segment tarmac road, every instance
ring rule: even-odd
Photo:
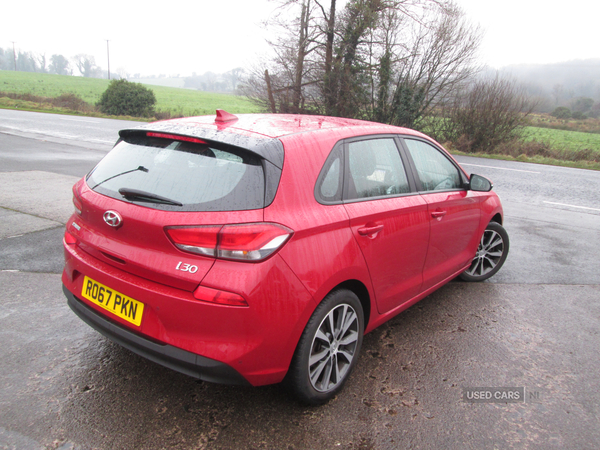
[[[597,264],[600,242],[600,172],[460,157],[465,169],[492,178],[505,206],[505,225],[511,238],[511,252],[503,269],[492,279],[479,285],[454,281],[366,336],[360,361],[342,394],[323,407],[309,408],[297,405],[282,387],[244,388],[202,383],[152,363],[108,341],[77,318],[67,306],[60,285],[62,262],[61,235],[72,209],[70,187],[108,151],[118,129],[135,125],[129,122],[112,121],[0,110],[0,411],[0,448],[121,449],[198,448],[313,449],[480,448],[585,449],[598,447],[597,431],[600,427],[600,366],[597,355],[600,325],[600,271]],[[524,403],[472,403],[463,401],[463,388],[524,388]]]

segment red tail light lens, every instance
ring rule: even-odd
[[[190,252],[218,258],[245,261],[260,261],[265,259],[282,247],[293,233],[290,229],[281,225],[269,223],[248,224],[217,226],[180,227],[170,227],[166,229],[167,234],[179,249]]]
[[[217,242],[218,234],[222,227],[220,226],[203,226],[201,227],[171,227],[166,229],[167,233],[175,245],[182,250],[203,255],[214,257],[217,246]]]
[[[242,260],[256,261],[264,259],[283,245],[292,234],[292,230],[286,228],[282,226],[273,224],[249,224],[247,225],[228,225],[223,227],[220,234],[217,256],[222,258]]]

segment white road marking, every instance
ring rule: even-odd
[[[68,118],[62,117],[61,120],[71,121],[78,122],[85,122],[98,124],[101,121],[95,120],[84,119],[74,118]]]
[[[541,172],[523,170],[506,168],[490,166],[472,164],[464,163],[460,163],[461,166],[470,166],[488,168],[502,170],[514,171],[521,172],[537,174],[540,174]]]
[[[581,206],[573,205],[558,203],[554,202],[544,201],[543,203],[561,206],[583,209],[596,211],[600,211],[600,209],[596,208],[587,207]]]
[[[90,138],[85,136],[79,135],[75,135],[66,133],[58,132],[54,132],[47,130],[42,130],[34,128],[13,127],[4,125],[1,127],[11,131],[0,131],[6,134],[11,134],[12,129],[18,134],[14,134],[18,136],[20,135],[17,133],[23,132],[39,134],[39,135],[52,137],[65,139],[70,140],[80,140],[84,142],[99,143],[113,145],[115,144],[117,138],[115,136],[115,140],[109,140],[97,138]]]

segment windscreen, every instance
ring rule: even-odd
[[[117,144],[87,177],[87,185],[96,192],[118,199],[157,209],[172,211],[225,211],[258,209],[264,206],[265,191],[263,170],[260,158],[254,154],[231,146],[205,142],[198,139],[186,138],[157,138],[142,134],[129,136]]]

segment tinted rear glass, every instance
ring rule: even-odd
[[[143,135],[128,137],[117,144],[113,150],[97,165],[87,178],[88,187],[104,195],[157,209],[173,211],[223,211],[256,209],[264,207],[265,190],[263,169],[259,157],[249,152],[231,146],[149,137]]]

